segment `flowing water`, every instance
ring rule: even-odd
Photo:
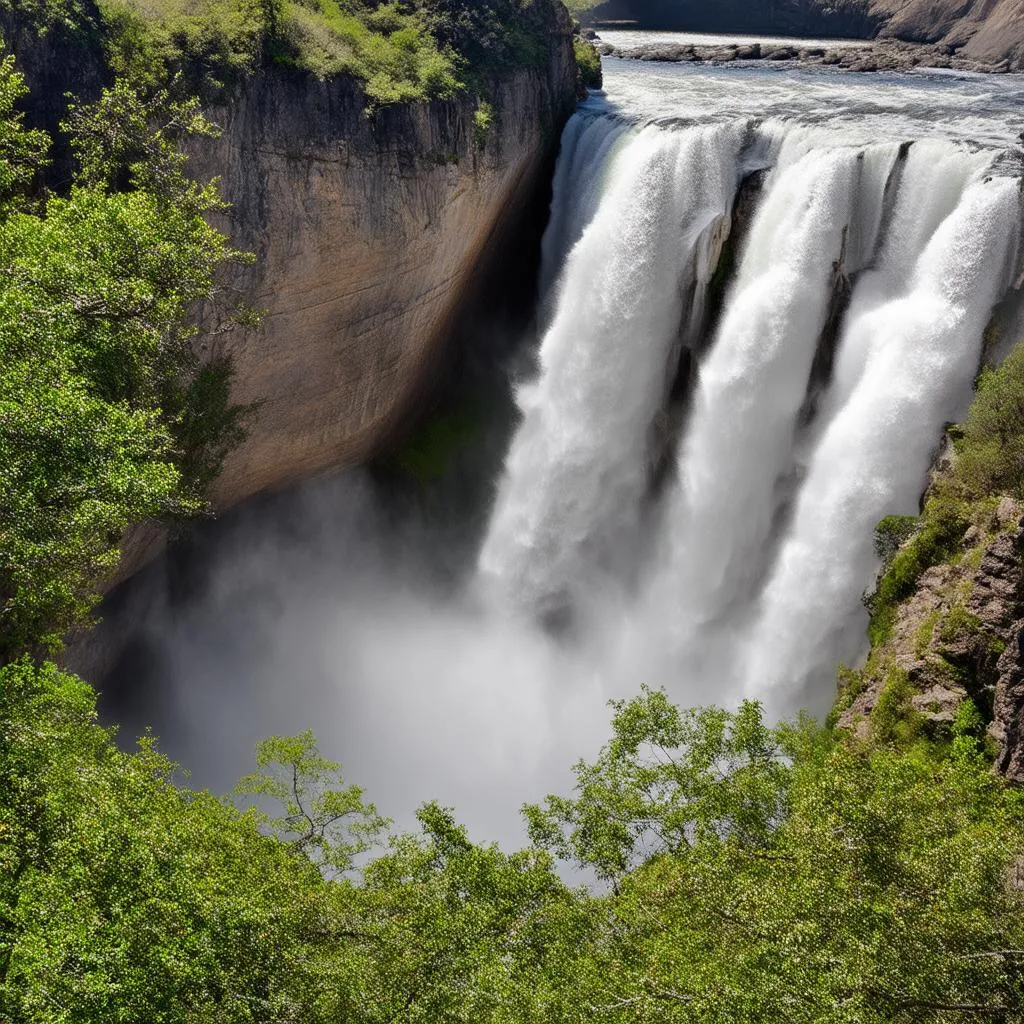
[[[604,734],[602,698],[627,695],[648,681],[688,704],[759,698],[775,715],[829,707],[838,663],[863,653],[866,618],[859,598],[876,573],[872,528],[883,515],[915,512],[945,422],[964,412],[994,310],[1013,335],[1019,237],[1024,82],[1014,77],[864,76],[789,68],[669,66],[605,60],[606,93],[591,96],[565,130],[543,256],[536,359],[514,383],[520,418],[495,477],[493,505],[476,560],[442,591],[423,580],[429,533],[405,530],[398,541],[378,520],[378,500],[357,476],[317,493],[314,530],[257,528],[219,554],[208,596],[154,624],[173,710],[156,723],[172,749],[215,786],[246,770],[246,746],[265,733],[316,726],[327,749],[399,817],[422,798],[454,803],[483,834],[509,837],[516,804],[563,782],[559,767],[592,750]]]

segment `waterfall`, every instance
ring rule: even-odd
[[[757,562],[770,534],[779,481],[788,471],[797,414],[804,400],[815,352],[827,316],[833,267],[838,265],[852,209],[857,162],[854,150],[814,151],[777,173],[755,219],[715,342],[700,368],[689,426],[677,465],[679,485],[672,496],[666,520],[668,548],[661,560],[657,605],[670,615],[675,647],[683,651],[739,597],[753,585]]]
[[[914,511],[944,422],[964,409],[991,310],[1007,292],[1015,263],[1020,206],[1018,180],[993,173],[998,153],[944,140],[857,142],[819,126],[738,119],[629,128],[616,118],[583,113],[566,128],[541,276],[548,307],[535,377],[519,385],[520,426],[511,444],[477,570],[488,600],[512,614],[545,618],[565,611],[628,638],[623,651],[662,650],[665,682],[677,675],[702,701],[747,694],[786,709],[828,697],[838,661],[855,656],[864,643],[865,617],[858,598],[878,567],[872,550],[873,526],[886,514]],[[750,224],[733,223],[737,190],[748,169],[769,166]],[[684,347],[699,364],[684,410],[672,388]],[[716,324],[705,324],[712,280],[730,265],[738,256]],[[652,464],[675,449],[668,487],[652,487]]]
[[[632,557],[643,499],[648,486],[652,430],[671,381],[672,358],[690,295],[707,284],[713,237],[728,218],[739,175],[738,159],[743,133],[738,126],[716,125],[671,132],[647,127],[613,155],[608,182],[596,213],[567,257],[558,289],[558,307],[540,347],[538,379],[520,386],[518,398],[523,420],[509,454],[488,538],[479,559],[483,580],[518,606],[544,614],[584,603],[591,588],[611,585]]]
[[[860,349],[862,369],[856,382],[837,378],[838,402],[812,454],[791,525],[773,573],[762,594],[760,617],[750,635],[744,680],[747,694],[782,702],[787,693],[800,699],[813,691],[814,681],[833,672],[839,659],[854,657],[861,642],[859,624],[850,614],[876,568],[872,548],[873,526],[888,513],[914,513],[943,423],[957,415],[979,362],[981,338],[993,305],[1007,284],[1007,259],[1020,215],[1018,183],[1004,177],[971,185],[923,249],[901,294],[873,305],[860,303],[842,345]]]

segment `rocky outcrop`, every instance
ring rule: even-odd
[[[714,5],[696,0],[607,0],[590,13],[595,20],[629,20],[649,28],[702,32],[721,32],[869,38],[876,34],[882,23],[882,18],[872,12],[869,0],[718,0]]]
[[[678,63],[791,62],[858,72],[905,71],[916,69],[948,69],[967,72],[1002,73],[1012,70],[1007,58],[994,62],[968,57],[944,45],[909,42],[895,39],[878,39],[861,45],[823,46],[785,46],[765,47],[758,43],[738,45],[714,45],[708,46],[659,42],[619,48],[603,41],[597,41],[597,49],[605,56],[615,56],[623,59]]]
[[[966,529],[960,549],[952,558],[925,570],[917,580],[913,594],[900,605],[891,632],[884,644],[873,649],[865,668],[846,677],[845,707],[838,719],[839,725],[866,736],[872,716],[888,686],[905,686],[909,712],[933,735],[942,735],[952,724],[962,702],[969,696],[989,722],[989,734],[998,747],[997,766],[1016,782],[1024,783],[1024,517],[1024,506],[1006,496]]]
[[[838,37],[891,40],[926,45],[941,67],[944,58],[963,62],[954,67],[1019,69],[1024,66],[1024,0],[722,0],[714,5],[691,0],[610,0],[594,10],[593,18],[633,20],[643,27],[689,31],[755,33],[825,38]],[[872,61],[878,69],[910,65],[910,51],[897,47],[879,47],[861,69],[868,70]],[[922,62],[934,67],[934,62],[922,53]],[[836,64],[845,59],[837,53]]]
[[[1019,620],[1011,629],[1009,642],[998,663],[998,678],[995,695],[993,722],[989,733],[999,745],[996,766],[1008,779],[1017,784],[1024,784],[1024,620]]]

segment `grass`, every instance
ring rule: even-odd
[[[461,87],[457,55],[437,45],[420,10],[407,11],[395,1],[373,8],[348,0],[98,0],[107,29],[108,53],[114,71],[138,84],[157,85],[169,75],[181,74],[193,91],[210,94],[253,72],[266,61],[305,71],[322,78],[348,73],[363,81],[368,97],[376,105],[452,96]]]
[[[340,74],[350,74],[364,81],[368,97],[377,104],[386,104],[450,97],[462,87],[457,58],[451,50],[439,48],[420,13],[403,11],[398,3],[388,3],[371,11],[344,7],[336,0],[285,0],[281,8],[278,34],[275,40],[274,59],[325,78]]]

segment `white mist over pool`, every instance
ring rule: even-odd
[[[417,803],[434,797],[454,806],[479,837],[516,841],[518,804],[564,786],[573,759],[593,753],[607,733],[605,699],[634,694],[642,683],[665,687],[682,704],[727,703],[754,696],[776,714],[829,707],[837,663],[863,651],[866,620],[859,598],[876,570],[871,533],[881,516],[915,511],[944,422],[964,411],[987,323],[1017,277],[1022,86],[1014,80],[958,80],[607,63],[608,95],[592,97],[566,128],[543,255],[538,347],[533,372],[515,382],[520,421],[493,476],[494,503],[478,547],[439,584],[429,565],[450,540],[408,518],[396,529],[378,488],[361,473],[305,489],[272,525],[256,516],[219,545],[204,597],[151,619],[162,668],[163,703],[127,716],[129,727],[150,721],[201,782],[221,789],[246,771],[257,738],[309,727],[383,807],[406,824]]]

